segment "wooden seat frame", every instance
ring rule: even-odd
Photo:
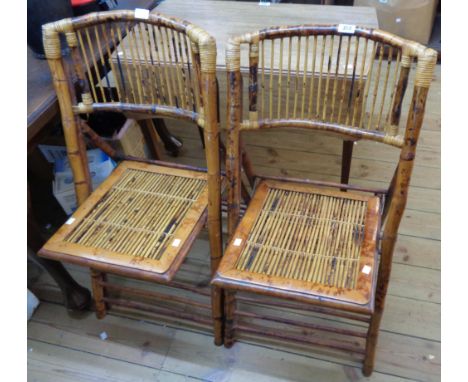
[[[225,346],[230,347],[239,333],[328,347],[363,356],[363,374],[369,376],[374,368],[375,348],[391,271],[393,253],[399,225],[405,209],[418,138],[422,125],[426,100],[438,54],[416,42],[409,41],[381,30],[355,26],[348,28],[336,25],[303,25],[270,28],[233,38],[228,43],[226,54],[228,97],[227,177],[228,181],[228,223],[229,243],[219,269],[212,283],[225,291]],[[241,164],[240,133],[247,131],[261,131],[277,128],[303,128],[335,135],[347,141],[366,140],[387,144],[400,150],[399,160],[389,187],[381,190],[350,185],[299,179],[256,175],[257,184],[262,185],[261,179],[272,179],[283,183],[286,188],[290,181],[319,187],[341,189],[349,194],[359,191],[378,196],[383,201],[382,218],[382,227],[379,231],[376,251],[381,252],[379,261],[371,272],[375,277],[371,301],[365,306],[331,297],[316,295],[312,290],[308,293],[292,284],[274,277],[267,277],[262,284],[251,275],[233,272],[233,257],[229,255],[235,252],[236,238],[247,235],[249,222],[241,220]],[[399,76],[395,75],[395,91],[393,99],[389,106],[389,124],[383,129],[367,129],[357,125],[340,123],[326,118],[293,118],[289,115],[276,119],[260,113],[257,95],[260,85],[259,45],[269,40],[298,38],[315,40],[317,36],[337,38],[341,47],[342,39],[362,38],[376,45],[381,50],[373,51],[372,66],[379,60],[381,66],[384,51],[389,51],[389,66],[394,52],[397,57],[396,62],[400,67]],[[274,317],[265,313],[256,314],[238,309],[238,302],[317,312],[367,323],[367,333],[338,329],[296,321],[283,317]],[[339,341],[308,338],[304,333],[310,329],[364,338],[366,349],[357,349]],[[397,134],[402,105],[413,60],[417,61],[407,120],[403,135]],[[241,62],[241,48],[247,44],[249,64],[248,116],[244,113],[242,105],[243,91]],[[260,327],[238,321],[245,317],[261,321],[265,324],[273,322],[289,325],[302,331],[301,335],[275,331],[267,326]],[[338,69],[331,74],[329,63],[327,77],[338,76]],[[260,207],[247,206],[246,216],[250,213]],[[334,102],[334,93],[330,89],[328,102]],[[244,297],[245,292],[253,293],[257,297]],[[276,81],[270,80],[270,89]],[[320,79],[324,69],[320,66]]]
[[[201,221],[189,236],[175,262],[179,266],[205,222],[208,229],[210,248],[210,267],[212,275],[217,268],[222,254],[221,220],[221,186],[218,125],[217,120],[216,51],[215,40],[202,29],[186,21],[156,13],[140,16],[137,11],[121,10],[94,13],[71,19],[60,20],[43,26],[43,42],[59,103],[68,157],[73,174],[78,207],[85,204],[89,208],[93,198],[90,173],[87,161],[85,137],[95,146],[100,148],[117,161],[141,162],[137,167],[153,166],[167,169],[165,173],[178,172],[204,174],[208,189],[207,207]],[[47,250],[47,243],[38,255],[91,267],[92,286],[97,316],[103,319],[110,305],[142,310],[175,319],[214,327],[215,344],[222,345],[222,296],[216,288],[207,291],[172,279],[176,269],[165,275],[154,271],[151,266],[144,270],[137,267],[133,269],[130,260],[112,262],[112,258],[94,270],[92,257],[71,256],[59,251],[60,246],[55,245],[56,251]],[[137,25],[141,33],[158,33],[169,52],[172,43],[174,55],[185,45],[187,63],[175,63],[188,66],[189,47],[192,61],[191,66],[194,84],[198,80],[197,88],[187,89],[179,83],[169,82],[166,74],[166,92],[172,90],[179,98],[174,102],[163,97],[154,86],[156,79],[150,76],[149,81],[154,87],[146,93],[153,95],[151,100],[141,98],[141,92],[145,92],[145,82],[127,83],[126,93],[116,100],[95,85],[102,78],[97,67],[91,69],[83,47],[83,40],[92,49],[92,37],[102,32],[110,40],[104,29],[108,26],[113,34],[112,40],[100,55],[102,65],[112,68],[111,50],[121,43],[124,36],[118,27],[123,24],[127,26],[127,37],[129,25]],[[154,118],[171,118],[190,121],[203,130],[207,169],[127,156],[115,150],[84,122],[80,115],[89,114],[98,111],[119,112],[144,124],[149,123],[146,134],[155,134],[150,120]],[[159,283],[187,292],[192,292],[211,299],[211,303],[200,303],[187,298],[113,284],[107,281],[106,272],[136,279]],[[173,301],[208,309],[208,315],[193,314],[171,310],[157,305],[107,297],[107,290],[115,290],[150,299]],[[62,57],[60,36],[64,36],[71,50],[70,59]],[[128,64],[134,71],[141,70],[140,62],[134,59]],[[190,90],[193,102],[197,101],[196,107],[189,104]],[[121,84],[117,83],[117,91],[123,92]],[[147,43],[150,48],[157,43]],[[152,70],[146,60],[147,70]],[[147,41],[154,41],[147,34]],[[180,50],[179,60],[184,59]],[[153,54],[146,51],[143,45],[144,54]],[[101,67],[107,80],[107,72]],[[114,35],[119,35],[116,42]]]

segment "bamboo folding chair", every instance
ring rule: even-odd
[[[260,336],[303,344],[328,347],[329,351],[344,351],[364,362],[363,373],[367,376],[373,372],[376,342],[387,290],[397,232],[403,214],[428,92],[437,58],[436,51],[380,30],[347,25],[315,26],[302,25],[267,29],[230,39],[227,49],[228,116],[227,165],[229,242],[212,283],[225,292],[225,346],[230,347],[238,336]],[[241,132],[270,130],[279,127],[308,129],[337,136],[349,141],[368,140],[391,146],[401,151],[393,178],[386,190],[309,180],[256,175],[256,187],[245,214],[241,216],[239,139]],[[408,113],[406,127],[399,133],[400,115]],[[408,82],[413,83],[411,94],[405,95]],[[243,97],[248,100],[248,111],[242,108]],[[243,72],[249,85],[243,86]]]
[[[79,208],[41,249],[39,256],[89,267],[97,316],[102,319],[110,306],[139,309],[180,320],[214,327],[216,345],[222,344],[221,296],[213,294],[207,278],[204,289],[174,278],[205,223],[209,232],[211,273],[217,268],[222,252],[221,224],[221,185],[217,115],[216,60],[215,40],[200,28],[188,22],[158,14],[123,10],[89,14],[81,17],[54,22],[43,26],[44,46],[58,98],[69,161],[73,174]],[[112,149],[80,116],[97,111],[120,112],[143,123],[154,118],[174,118],[193,122],[203,129],[206,148],[207,169],[126,156]],[[85,138],[93,145],[100,148],[120,163],[113,173],[93,192],[87,159]],[[110,282],[105,275],[110,274],[162,284],[167,293]],[[68,59],[61,56],[61,38],[63,34],[72,53]],[[206,311],[191,314],[185,309],[188,305]],[[178,289],[185,294],[194,293],[193,299],[175,294]],[[98,67],[94,53],[103,64]]]

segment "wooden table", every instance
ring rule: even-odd
[[[200,0],[195,3],[179,0],[166,0],[152,11],[187,20],[203,28],[216,39],[217,47],[217,58],[220,104],[221,128],[225,127],[226,113],[225,103],[226,99],[225,52],[226,44],[229,38],[269,27],[283,25],[316,24],[351,24],[374,28],[378,28],[378,21],[375,9],[370,7],[335,6],[281,3],[262,6],[255,2],[221,1]],[[246,62],[241,62],[241,70],[248,76],[248,67]],[[269,45],[265,45],[265,57],[270,57]],[[339,73],[344,73],[344,59],[340,63]],[[357,59],[357,69],[360,73],[361,60]],[[291,62],[296,62],[293,56]],[[348,68],[348,74],[353,71]],[[274,68],[278,67],[277,61]]]
[[[272,4],[268,6],[261,6],[256,2],[220,1],[201,0],[194,2],[179,0],[166,0],[152,11],[181,18],[191,22],[203,28],[217,40],[217,64],[221,69],[225,68],[225,49],[228,39],[235,36],[273,26],[308,24],[337,24],[342,23],[359,25],[374,28],[378,28],[378,21],[375,8],[367,7],[334,6],[282,3]]]

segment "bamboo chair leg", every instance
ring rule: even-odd
[[[352,156],[353,152],[354,142],[345,140],[344,142],[343,140],[342,157],[342,161],[341,180],[341,184],[348,184],[351,166]]]
[[[224,344],[225,348],[231,348],[234,343],[234,314],[236,302],[235,301],[235,292],[229,291],[225,291],[225,323]]]
[[[148,119],[147,120],[143,120],[139,122],[141,127],[142,132],[149,150],[153,158],[157,160],[163,159],[159,147],[158,142],[159,144],[159,138],[157,134],[152,120]]]
[[[223,293],[221,289],[217,287],[212,287],[212,292],[211,296],[212,302],[212,313],[214,329],[214,342],[216,346],[221,346],[223,343]]]
[[[106,281],[106,277],[105,273],[91,269],[91,279],[93,295],[94,300],[95,304],[96,314],[97,318],[100,319],[104,318],[107,312],[107,308],[106,304],[104,300],[105,292],[104,287],[100,283]]]
[[[372,373],[374,369],[376,348],[379,331],[382,314],[384,312],[381,311],[377,311],[372,315],[367,335],[366,341],[366,345],[364,362],[362,371],[365,377],[369,377]]]
[[[364,363],[362,372],[366,376],[370,376],[374,369],[376,348],[380,325],[383,313],[391,270],[392,253],[393,253],[396,240],[396,237],[387,237],[382,240],[382,249],[381,260],[379,265],[377,285],[375,300],[375,304],[374,312],[371,318],[367,335]]]

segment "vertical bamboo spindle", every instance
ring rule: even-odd
[[[301,110],[301,119],[304,119],[305,105],[306,95],[307,79],[308,61],[309,51],[308,53],[309,47],[309,36],[306,36],[305,44],[304,61],[303,71],[302,88]]]
[[[110,82],[109,78],[108,67],[108,63],[104,58],[104,51],[101,45],[101,39],[99,31],[97,26],[92,27],[94,31],[94,35],[97,42],[98,52],[99,50],[99,56],[101,60],[101,64],[103,68],[104,74],[105,83],[106,83],[109,96],[110,97],[112,103],[114,100]],[[102,80],[100,86],[103,91],[103,85]],[[105,96],[103,99],[105,100]]]
[[[138,103],[138,100],[134,85],[133,76],[134,69],[130,70],[130,66],[131,64],[128,55],[127,47],[129,46],[129,39],[126,39],[127,48],[124,43],[122,35],[121,28],[117,26],[116,30],[116,34],[121,45],[121,51],[123,59],[122,65],[125,65],[126,72],[126,76],[130,89],[131,98],[129,102]]]
[[[316,102],[316,118],[318,119],[320,115],[320,105],[321,95],[322,79],[324,60],[326,46],[327,36],[322,36],[322,43],[321,50],[319,74],[318,83]]]
[[[73,68],[78,79],[79,87],[80,85],[80,90],[82,94],[90,94],[90,90],[88,81],[85,74],[84,67],[78,47],[78,40],[76,32],[67,32],[66,37],[67,43],[71,51],[71,56],[73,64]]]
[[[237,225],[240,214],[241,186],[241,178],[239,162],[240,151],[239,130],[241,120],[242,98],[241,89],[242,91],[242,79],[240,71],[240,43],[233,41],[229,41],[226,53],[227,81],[228,86],[227,93],[227,104],[229,105],[227,125],[227,155],[226,166],[228,201],[228,235],[230,239]],[[264,52],[261,56],[263,65]],[[262,78],[264,72],[262,64]],[[262,44],[262,53],[263,51],[263,42]]]
[[[157,60],[155,48],[153,48],[152,41],[151,37],[152,35],[151,31],[153,27],[151,24],[141,23],[140,28],[144,46],[145,46],[145,51],[147,52],[148,64],[150,67],[150,73],[153,77],[151,82],[154,87],[152,90],[152,96],[154,91],[155,99],[157,103],[163,104],[164,102],[161,91],[162,85],[160,79],[160,74],[158,73]]]
[[[270,69],[269,84],[269,118],[272,119],[274,118],[273,113],[273,87],[274,67],[274,58],[275,40],[273,39],[271,40],[270,41],[271,45],[270,56],[270,66],[269,71]]]
[[[291,63],[292,43],[292,37],[289,37],[288,42],[288,63],[287,76],[286,87],[287,85],[286,91],[286,95],[285,106],[286,104],[285,118],[289,118],[289,111],[290,97],[289,99],[290,91],[290,87],[291,67]]]
[[[390,129],[389,133],[394,136],[398,131],[398,126],[400,122],[401,111],[402,105],[408,82],[409,73],[411,66],[412,58],[403,51],[402,53],[401,62],[400,67],[401,65],[400,73],[394,99],[391,110],[390,123]]]
[[[199,95],[201,87],[201,78],[200,59],[199,50],[197,44],[190,42],[190,54],[193,68],[192,85],[195,91],[195,102],[197,111],[201,111],[202,103],[202,99],[200,99]]]
[[[118,71],[118,77],[117,75],[117,71],[115,77],[120,79],[122,87],[120,92],[125,96],[119,99],[126,102],[132,102],[133,96],[132,90],[128,88],[129,84],[126,84],[126,81],[123,68],[122,61],[120,57],[123,53],[122,48],[124,46],[120,45],[121,41],[119,37],[112,26],[109,27],[113,44],[116,46],[115,55],[117,63]],[[130,90],[130,96],[129,94],[129,90]]]
[[[393,82],[392,89],[390,97],[390,101],[389,105],[387,109],[387,114],[385,124],[386,122],[386,129],[385,131],[387,134],[394,135],[398,132],[398,128],[394,129],[390,124],[390,120],[392,108],[395,102],[396,92],[398,84],[398,78],[400,70],[401,56],[401,50],[398,50],[397,53],[396,64],[394,65]]]
[[[134,28],[130,29],[129,27],[129,23],[125,24],[126,35],[127,35],[126,39],[128,42],[130,50],[131,61],[132,71],[135,75],[135,80],[139,97],[137,102],[144,105],[146,98],[146,88],[143,77],[142,73],[140,56],[139,53],[135,36],[135,32]]]
[[[264,119],[265,117],[265,40],[261,40],[263,41],[260,41],[261,45],[261,67],[262,65],[261,74],[261,118]]]
[[[341,53],[343,41],[343,37],[340,35],[339,37],[337,57],[336,58],[336,64],[335,75],[333,85],[332,101],[331,106],[331,110],[330,121],[332,121],[335,113],[335,104],[337,96],[337,91],[339,74],[342,74],[338,71],[340,71],[340,63]],[[344,68],[344,73],[342,82],[345,84],[347,80],[347,61]],[[347,50],[347,52],[349,55],[349,50]],[[348,57],[348,56],[347,54],[346,61]],[[349,49],[349,45],[348,43],[348,47]]]
[[[161,36],[158,32],[159,32],[159,27],[151,25],[151,36],[153,41],[158,70],[159,79],[160,87],[160,91],[162,98],[163,103],[171,106],[171,99],[169,91],[169,86],[166,73],[167,69],[165,62],[165,57],[163,52]]]
[[[109,64],[114,77],[115,85],[117,93],[118,101],[122,101],[123,100],[122,95],[121,88],[122,90],[122,84],[118,81],[120,81],[117,68],[116,68],[112,59],[111,45],[111,41],[108,34],[105,24],[101,24],[101,29],[100,33],[102,37],[103,37]]]
[[[362,130],[364,123],[364,117],[366,112],[368,95],[373,72],[375,56],[376,52],[376,45],[379,44],[373,41],[372,42],[372,50],[370,58],[370,67],[368,77],[367,77],[363,96],[362,107],[360,122],[359,126]]]
[[[102,102],[107,102],[103,87],[100,83],[102,77],[100,73],[99,68],[97,64],[96,55],[93,53],[96,52],[96,48],[94,46],[90,37],[89,30],[89,28],[86,28],[85,31],[86,38],[88,45],[90,56],[92,60],[94,72],[95,72],[95,80],[96,82],[93,81],[93,86],[94,86],[98,85],[99,87],[102,99]]]
[[[187,75],[187,82],[186,86],[190,89],[192,110],[197,113],[198,107],[198,103],[196,93],[197,91],[194,85],[193,61],[193,56],[191,51],[190,42],[187,36],[182,35],[181,37],[183,41],[185,52],[186,61],[188,77]]]
[[[278,93],[277,114],[277,118],[280,119],[281,117],[282,95],[282,84],[283,70],[284,40],[283,38],[280,38],[279,55],[279,59],[278,80]]]
[[[166,29],[158,26],[157,31],[158,31],[161,50],[162,56],[162,62],[164,66],[164,71],[165,77],[168,93],[168,104],[172,106],[177,106],[177,96],[172,93],[175,91],[174,80],[175,82],[174,76],[170,72],[172,61],[170,51],[170,46],[167,39]]]
[[[182,77],[184,93],[185,97],[185,106],[187,110],[190,110],[193,105],[193,93],[190,92],[191,88],[189,79],[190,73],[189,59],[187,53],[185,37],[182,33],[178,32],[176,34],[179,49],[180,65],[180,69]]]
[[[358,87],[354,103],[355,106],[359,104],[360,100],[363,99],[364,73],[366,62],[368,46],[368,40],[366,37],[364,40],[364,44],[361,64],[361,68],[359,76],[359,80]],[[358,107],[354,107],[352,120],[351,125],[354,126],[356,125],[356,120],[359,111]],[[366,107],[365,102],[361,102],[361,111],[360,115],[363,115]]]
[[[377,71],[374,82],[375,82],[372,100],[372,104],[370,113],[368,123],[367,129],[370,130],[372,129],[372,122],[373,120],[375,107],[378,96],[378,91],[380,83],[380,77],[383,58],[384,48],[384,46],[381,42],[379,45],[379,55]]]
[[[310,119],[312,115],[313,105],[313,98],[314,85],[316,61],[317,45],[317,36],[314,35],[313,38],[312,62],[311,67],[311,77],[310,82],[309,97],[309,101],[308,118]]]
[[[173,61],[172,61],[175,74],[174,80],[177,80],[176,93],[178,93],[178,98],[177,96],[178,102],[177,107],[183,108],[187,109],[185,102],[184,92],[182,83],[180,63],[180,58],[177,49],[176,32],[171,29],[167,29],[167,33],[169,34],[169,38],[172,43]]]
[[[86,68],[86,72],[88,77],[88,80],[95,103],[98,100],[95,88],[92,74],[88,58],[86,51],[86,47],[83,41],[83,40],[80,29],[79,31],[78,29],[77,34],[78,38],[82,56],[83,56]]]
[[[328,56],[327,71],[327,75],[325,85],[325,90],[323,107],[322,114],[322,120],[326,120],[327,118],[328,100],[329,90],[329,86],[331,75],[331,66],[333,58],[333,50],[335,38],[335,34],[331,37],[331,42],[329,48]]]
[[[258,69],[258,51],[259,49],[258,42],[252,42],[249,46],[249,119],[252,121],[258,121],[257,102],[258,78],[257,79]]]
[[[155,80],[154,67],[150,61],[151,48],[148,52],[148,44],[145,38],[144,23],[140,23],[135,25],[134,29],[137,36],[138,34],[140,44],[137,44],[143,55],[139,55],[140,60],[143,59],[143,64],[145,76],[144,76],[149,85],[144,87],[149,88],[150,99],[144,101],[154,104],[156,103],[155,90],[157,87]]]
[[[346,56],[345,60],[343,80],[341,86],[341,93],[339,103],[338,114],[336,120],[336,122],[340,123],[341,121],[341,115],[345,92],[346,87],[349,81],[348,74],[348,70],[349,58],[352,40],[351,41],[351,36],[347,36],[347,41]],[[354,82],[354,76],[351,76],[350,92],[351,91],[352,93],[352,90]]]
[[[294,84],[295,91],[294,98],[293,117],[295,120],[296,116],[297,104],[298,100],[299,86],[299,77],[301,54],[301,38],[300,35],[297,39],[296,60],[295,81],[295,86]]]
[[[381,103],[376,126],[377,126],[377,130],[379,130],[384,107],[387,93],[388,84],[389,76],[392,64],[393,54],[393,47],[390,46],[388,51],[387,62],[387,69],[385,73],[385,80],[383,90],[382,92]]]

